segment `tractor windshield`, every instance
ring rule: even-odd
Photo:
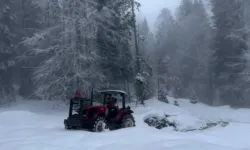
[[[115,95],[114,94],[114,98],[116,99],[116,104],[119,108],[122,107],[122,96],[119,94]]]
[[[122,96],[119,94],[109,94],[105,97],[104,101],[104,105],[106,105],[111,102],[118,106],[119,108],[122,107]]]
[[[77,99],[73,99],[72,102],[72,115],[79,115],[81,104],[79,100]]]

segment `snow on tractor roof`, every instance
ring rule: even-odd
[[[127,93],[125,91],[121,90],[103,90],[99,92],[102,93],[108,93],[113,94],[118,93],[127,95]]]

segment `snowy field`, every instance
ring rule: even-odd
[[[211,107],[201,104],[192,105],[186,100],[178,100],[181,106],[177,107],[170,104],[165,104],[155,100],[148,100],[145,107],[141,106],[134,108],[137,127],[133,128],[101,133],[93,133],[85,131],[68,131],[64,130],[63,119],[67,117],[67,108],[59,107],[45,107],[49,102],[38,102],[22,103],[7,109],[0,109],[0,150],[71,150],[75,149],[82,150],[250,150],[250,116],[250,109],[233,109],[229,107]],[[203,126],[205,122],[212,121],[228,121],[229,125],[225,127],[217,126],[206,130],[187,132],[179,132],[175,131],[171,128],[166,128],[159,130],[149,126],[143,122],[145,118],[152,115],[162,116],[165,114],[169,114],[173,115],[172,119],[178,124],[177,128],[181,130],[184,129],[198,129]]]

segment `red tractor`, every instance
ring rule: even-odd
[[[132,114],[133,112],[130,108],[129,106],[125,106],[125,102],[126,92],[118,90],[110,90],[100,91],[100,93],[103,97],[103,101],[101,105],[93,106],[93,102],[92,99],[94,98],[88,99],[80,97],[79,90],[78,90],[75,97],[70,100],[69,114],[68,118],[64,120],[65,129],[86,129],[95,132],[101,132],[105,130],[105,129],[114,130],[124,128],[133,127],[135,126],[135,122],[134,118]],[[122,103],[122,107],[120,108],[116,105],[117,101],[117,96],[119,96]]]

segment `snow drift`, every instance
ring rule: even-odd
[[[16,106],[7,110],[0,110],[0,150],[12,150],[16,149],[23,150],[40,150],[44,149],[49,150],[69,150],[74,149],[97,150],[153,150],[164,150],[168,149],[175,150],[235,150],[250,150],[250,145],[249,141],[250,135],[244,133],[250,132],[250,124],[247,123],[247,116],[250,112],[248,109],[240,109],[236,110],[228,107],[211,107],[201,104],[192,105],[186,100],[178,100],[181,106],[177,107],[173,105],[173,99],[169,98],[171,104],[166,104],[153,99],[146,101],[146,105],[134,108],[137,127],[102,133],[95,133],[83,131],[70,131],[64,130],[63,121],[67,114],[67,109],[49,110],[46,103],[37,102],[38,110],[34,109],[34,102],[26,106]],[[152,115],[163,116],[166,114],[173,115],[169,118],[178,123],[176,127],[180,130],[189,129],[198,129],[204,125],[206,121],[215,122],[225,119],[230,122],[226,127],[218,126],[205,130],[199,130],[191,132],[177,132],[170,128],[166,128],[159,130],[149,126],[143,120]],[[44,107],[44,112],[41,111]]]

